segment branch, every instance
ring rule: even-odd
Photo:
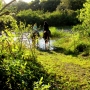
[[[8,15],[9,15],[9,12],[7,10],[6,12],[0,13],[0,16],[5,15],[3,14]]]
[[[8,6],[15,1],[17,0],[12,0],[12,1],[5,5],[0,11],[1,12]]]

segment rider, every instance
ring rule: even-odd
[[[36,22],[33,26],[33,33],[32,31],[33,35],[37,35],[37,37],[39,33],[37,28],[37,24]]]
[[[46,43],[47,45],[50,39],[51,33],[49,29],[49,26],[47,22],[48,21],[44,21],[44,26],[43,37],[45,41],[45,48],[47,48],[46,45]],[[49,42],[49,44],[50,44],[50,43]]]
[[[43,37],[45,39],[45,43],[48,43],[49,37],[48,38],[48,33],[46,32],[49,32],[49,26],[46,20],[44,23],[44,29],[43,34],[44,32]]]
[[[33,26],[33,32],[37,31],[37,24],[36,22]]]

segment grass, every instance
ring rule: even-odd
[[[75,45],[71,42],[77,42],[77,40],[80,44],[82,41],[80,41],[81,39],[78,41],[78,34],[76,34],[73,36],[70,34],[66,32],[64,34],[63,29],[60,33],[59,29],[57,33],[56,28],[53,28],[52,26],[52,33],[54,37],[57,36],[61,39],[60,40],[59,42],[57,41],[55,46],[58,46],[57,50],[51,51],[38,51],[34,48],[35,49],[28,48],[30,49],[25,48],[23,44],[22,45],[22,41],[17,43],[18,42],[13,41],[13,38],[10,37],[6,38],[6,36],[2,37],[0,43],[1,41],[1,47],[0,45],[1,51],[0,56],[1,62],[0,62],[2,67],[3,65],[5,67],[6,65],[6,74],[2,73],[3,71],[3,67],[0,69],[1,71],[1,76],[6,75],[10,78],[8,78],[5,76],[4,77],[6,78],[4,82],[3,87],[7,80],[11,80],[11,81],[7,83],[12,85],[12,88],[22,88],[20,90],[23,88],[28,88],[28,90],[33,86],[33,82],[34,82],[40,79],[40,77],[43,77],[44,82],[43,80],[42,86],[43,88],[43,84],[47,87],[45,84],[50,83],[50,90],[90,90],[90,58],[89,60],[90,55],[84,57],[83,59],[79,53],[76,57],[71,54],[67,54],[67,55],[63,52],[69,51],[69,49],[73,51],[71,45],[76,46],[76,43]],[[14,74],[16,78],[14,78],[14,80],[9,76]],[[18,79],[20,79],[20,82],[19,82],[21,86],[19,87],[17,82]],[[12,80],[15,84],[14,87],[12,82],[11,82]],[[26,83],[24,85],[23,83],[23,79]],[[15,60],[15,64],[11,61]],[[82,42],[88,41],[85,37],[85,41]],[[36,87],[39,83],[36,82]],[[12,36],[12,34],[9,34],[9,36]],[[20,70],[18,69],[20,66]],[[10,75],[9,74],[9,72],[11,72]],[[39,89],[37,90],[41,90],[43,89]],[[45,89],[43,90],[47,90],[49,89]],[[23,61],[23,63],[20,62]],[[22,87],[22,83],[23,85],[23,87]],[[1,80],[3,83],[2,79]],[[7,85],[6,86],[8,89]],[[39,86],[41,87],[40,84]],[[7,72],[8,70],[8,74]],[[16,84],[15,82],[16,80]],[[5,61],[7,62],[4,62]],[[9,62],[10,61],[12,62]],[[8,64],[9,63],[11,64]],[[24,75],[26,76],[23,76]]]
[[[66,55],[59,53],[53,52],[55,51],[52,51],[48,52],[39,52],[37,53],[38,57],[38,62],[41,63],[41,64],[44,68],[49,74],[53,74],[54,76],[54,82],[52,78],[52,80],[53,84],[51,84],[52,88],[51,86],[52,90],[89,90],[90,88],[90,84],[89,86],[90,82],[90,61],[89,57],[88,59],[83,59],[80,57],[73,57],[70,55]]]

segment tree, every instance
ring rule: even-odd
[[[56,10],[57,6],[60,2],[60,0],[34,0],[36,1],[32,1],[30,4],[29,8],[33,10],[44,10],[46,12],[47,11],[52,12]]]
[[[86,4],[85,2],[83,6],[85,7],[81,9],[80,11],[79,20],[83,23],[81,24],[85,27],[83,28],[90,29],[90,0],[86,0]]]
[[[3,2],[0,0],[0,31],[4,30],[6,27],[10,28],[14,28],[15,30],[16,26],[15,28],[16,22],[16,20],[11,16],[6,14],[9,14],[9,12],[4,10],[7,8],[5,7],[7,7],[12,3],[17,0],[13,0],[9,3],[3,6]]]
[[[70,0],[61,0],[60,4],[57,6],[57,10],[63,10],[71,8],[70,7]]]
[[[13,0],[4,6],[1,5],[3,5],[1,0],[0,1],[0,16],[1,16],[8,13],[7,11],[5,12],[2,11],[12,3],[17,0]]]
[[[74,10],[81,9],[83,6],[83,2],[84,4],[86,0],[61,0],[60,4],[58,5],[57,10],[62,10],[69,9]]]
[[[74,10],[80,9],[83,8],[83,4],[87,1],[85,0],[71,0],[71,9]]]
[[[46,12],[47,11],[51,12],[55,11],[57,7],[60,2],[60,0],[49,0],[41,2],[41,6],[44,11]]]
[[[36,10],[40,10],[41,6],[40,8],[40,4],[39,0],[34,0],[36,1],[32,1],[29,5],[29,8],[35,11]]]

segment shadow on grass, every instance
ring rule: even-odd
[[[48,50],[42,49],[37,49],[41,52],[46,52],[50,54],[53,54],[52,50]]]
[[[35,82],[39,81],[42,76],[43,78],[43,83],[44,85],[53,82],[51,81],[55,81],[54,80],[54,78],[52,78],[56,76],[53,74],[48,74],[47,72],[42,65],[38,62],[37,61],[35,58],[33,61],[33,58],[30,58],[21,60],[15,59],[15,63],[14,60],[12,63],[12,60],[8,60],[7,63],[4,63],[4,61],[5,57],[4,60],[1,56],[0,59],[1,57],[2,61],[0,61],[0,86],[1,90],[12,90],[10,89],[15,90],[25,90],[23,89],[28,90],[33,90],[34,85],[33,87],[34,82]],[[9,63],[8,70],[7,68],[8,62]],[[17,64],[17,62],[21,63],[22,64]],[[26,65],[23,64],[27,63],[26,64]]]
[[[58,53],[64,53],[62,54],[68,55],[77,56],[78,54],[77,53],[70,50],[67,50],[61,47],[54,47],[54,51]]]

